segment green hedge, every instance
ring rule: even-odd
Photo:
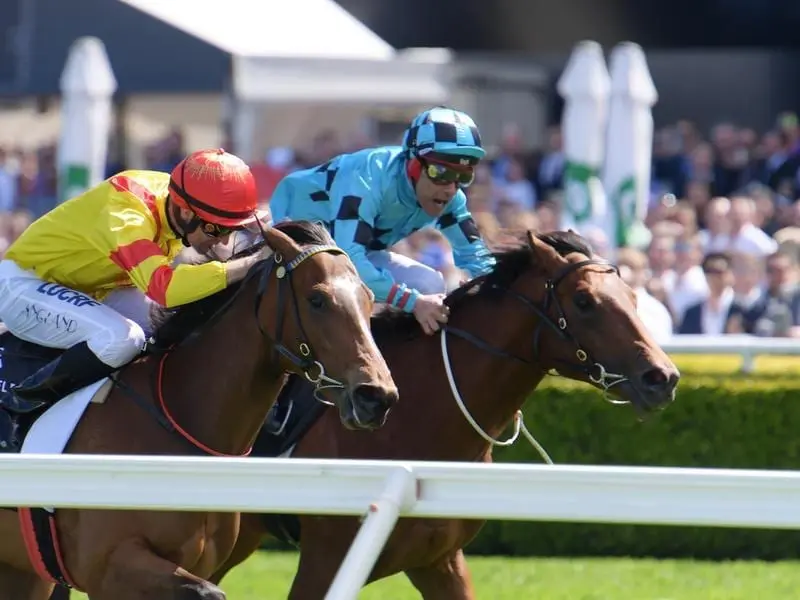
[[[734,373],[730,363],[706,357],[681,365],[683,374],[675,404],[641,423],[630,407],[609,405],[601,400],[597,392],[585,386],[557,380],[545,382],[524,406],[526,422],[557,464],[580,464],[773,469],[800,469],[800,375],[796,361],[784,361],[750,377]],[[467,550],[471,553],[578,556],[599,555],[712,558],[754,558],[771,559],[800,557],[800,532],[704,527],[602,525],[574,523],[494,522],[488,523]],[[533,448],[522,441],[511,447],[494,452],[497,462],[542,462]]]

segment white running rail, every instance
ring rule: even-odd
[[[363,525],[325,599],[355,599],[399,516],[624,523],[800,529],[800,472],[784,471],[533,465],[333,460],[139,456],[53,455],[0,455],[0,506],[40,506],[86,508],[203,511],[280,512],[310,514],[364,515]]]
[[[754,361],[757,356],[769,355],[800,356],[800,340],[787,338],[777,338],[761,337],[743,334],[739,335],[722,335],[718,336],[681,334],[673,336],[661,345],[664,351],[671,355],[680,354],[715,355],[738,355],[742,357],[742,372],[749,373],[754,370]]]

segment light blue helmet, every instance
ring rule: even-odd
[[[403,147],[409,156],[423,157],[431,153],[440,158],[468,158],[474,164],[484,157],[486,153],[482,146],[480,134],[477,126],[471,117],[465,113],[446,107],[436,107],[419,113],[412,121],[403,138]]]

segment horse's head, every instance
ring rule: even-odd
[[[368,325],[375,298],[359,277],[351,260],[334,242],[326,230],[318,224],[297,221],[281,223],[265,231],[266,242],[275,252],[260,278],[257,300],[260,327],[272,340],[280,361],[286,368],[303,374],[320,389],[331,393],[343,424],[348,428],[372,430],[383,425],[391,408],[398,400],[398,392],[386,363],[373,339]],[[269,285],[276,285],[273,295],[264,293]]]
[[[680,375],[676,366],[652,338],[637,314],[635,293],[621,279],[615,266],[593,255],[587,243],[573,231],[536,235],[530,231],[526,233],[525,247],[498,255],[500,263],[487,283],[505,290],[504,294],[514,298],[521,311],[526,311],[535,321],[532,343],[534,360],[544,368],[557,370],[563,376],[588,382],[622,400],[631,402],[641,410],[661,409],[673,400]]]

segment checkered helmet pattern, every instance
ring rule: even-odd
[[[423,156],[430,153],[467,157],[477,160],[482,159],[485,155],[478,127],[470,116],[463,112],[445,107],[436,107],[419,113],[412,121],[404,136],[403,147],[410,156]]]

